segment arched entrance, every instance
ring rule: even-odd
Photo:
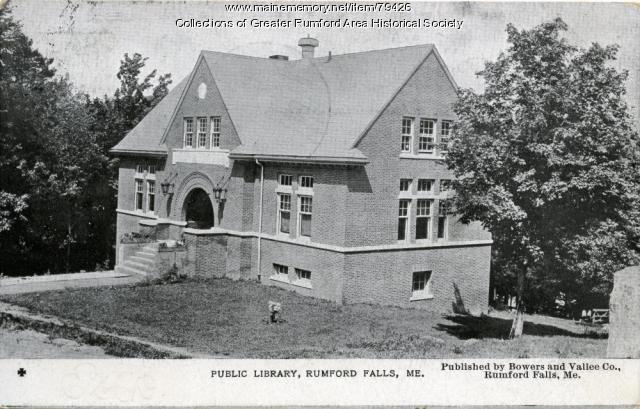
[[[193,188],[186,197],[183,206],[184,219],[187,223],[187,227],[199,229],[208,229],[214,226],[214,216],[213,207],[209,196],[202,188]]]

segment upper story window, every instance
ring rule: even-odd
[[[435,126],[435,121],[431,119],[421,119],[420,122],[419,132],[418,151],[422,153],[432,153],[434,149],[435,141],[435,134],[434,130]]]
[[[290,234],[290,223],[291,201],[291,194],[284,194],[280,193],[282,194],[278,194],[278,209],[277,230],[279,233]]]
[[[282,186],[291,186],[292,184],[292,176],[287,174],[280,174],[279,177],[279,185]]]
[[[312,208],[312,204],[313,198],[309,196],[299,196],[300,201],[299,214],[299,235],[305,237],[311,237]]]
[[[401,199],[399,202],[398,225],[398,235],[397,237],[398,241],[406,241],[408,237],[407,233],[409,225],[409,209],[411,201],[407,199]]]
[[[183,147],[186,148],[193,148],[194,127],[193,118],[184,118],[184,128]]]
[[[443,153],[446,153],[451,133],[452,125],[452,121],[445,120],[441,122],[440,143],[440,148]]]
[[[434,180],[432,179],[418,179],[417,190],[419,192],[432,192],[433,190]]]
[[[301,176],[300,179],[300,187],[303,188],[313,189],[314,178],[311,176]]]
[[[429,239],[430,235],[431,216],[431,212],[432,206],[433,201],[428,199],[418,199],[416,206],[416,240],[420,240]]]
[[[197,147],[201,149],[205,149],[207,144],[207,117],[201,117],[197,119]]]
[[[410,192],[411,190],[412,179],[400,179],[400,191],[403,192]]]
[[[145,170],[145,165],[143,164],[137,164],[136,167],[136,173],[140,174],[144,174]]]
[[[440,193],[443,193],[449,191],[451,188],[451,180],[447,179],[441,179],[440,181],[440,185],[439,190],[440,188]]]
[[[412,150],[413,132],[414,122],[413,118],[405,117],[402,120],[402,125],[401,148],[401,152],[411,152]]]
[[[446,200],[439,200],[438,207],[438,218],[437,239],[447,239],[448,221],[449,206]]]
[[[216,116],[215,117],[211,117],[211,147],[214,148],[219,148],[220,146],[221,124],[221,118]]]

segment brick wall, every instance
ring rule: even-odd
[[[473,247],[441,248],[433,249],[390,251],[346,255],[344,281],[344,299],[346,303],[369,303],[426,309],[434,311],[453,311],[452,304],[456,302],[456,287],[466,309],[473,314],[486,313],[488,306],[490,246],[477,246]],[[431,284],[433,299],[410,301],[412,294],[412,279],[414,271],[432,271]]]
[[[413,145],[414,152],[417,151],[419,118],[437,119],[436,126],[439,132],[440,121],[456,119],[451,107],[456,99],[455,90],[434,55],[430,55],[409,80],[405,86],[383,112],[357,146],[371,161],[365,168],[350,173],[346,203],[346,238],[348,246],[391,244],[397,242],[399,181],[402,177],[414,180],[414,189],[418,178],[435,179],[435,193],[437,193],[439,179],[453,179],[452,174],[441,161],[430,159],[409,159],[401,158],[401,126],[403,116],[415,117]],[[449,240],[466,240],[489,239],[490,235],[477,224],[466,226],[451,220],[449,224]],[[410,221],[409,242],[415,242],[415,200],[413,200],[410,212]],[[433,206],[431,231],[436,232],[437,200]]]
[[[305,295],[330,300],[341,303],[343,287],[342,280],[342,274],[344,270],[344,254],[286,243],[262,239],[262,273],[261,280],[263,284],[278,286]],[[294,285],[295,279],[295,268],[311,271],[311,289]],[[269,279],[274,273],[273,263],[288,266],[290,283],[285,283]]]
[[[220,149],[232,149],[239,145],[240,141],[210,71],[204,60],[201,60],[196,66],[191,83],[187,87],[182,103],[178,108],[174,120],[171,124],[167,136],[166,143],[169,148],[183,148],[183,131],[184,117],[200,117],[221,116],[221,128]],[[198,88],[201,83],[205,83],[207,87],[206,95],[204,99],[200,99],[198,95]]]
[[[264,172],[264,189],[262,231],[268,234],[275,235],[277,230],[277,199],[278,175],[283,173],[293,176],[291,202],[291,233],[287,236],[292,239],[297,237],[297,219],[299,203],[297,198],[299,175],[313,176],[312,228],[311,242],[336,245],[345,245],[345,202],[346,190],[345,181],[347,177],[345,168],[335,167],[323,167],[313,166],[305,167],[289,165],[266,164]],[[255,231],[258,231],[259,200],[260,196],[259,189],[260,182],[259,173],[255,183],[257,189],[254,213]]]

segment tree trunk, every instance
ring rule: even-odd
[[[518,271],[517,278],[517,300],[516,315],[513,321],[511,329],[509,335],[509,339],[512,339],[521,337],[523,333],[524,319],[524,306],[523,297],[524,293],[526,269],[521,269],[523,270]]]
[[[67,274],[69,273],[70,267],[71,244],[71,229],[72,229],[70,220],[68,220],[68,228],[67,239],[66,260],[66,267],[65,269]]]

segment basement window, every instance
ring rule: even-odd
[[[420,271],[418,272],[413,272],[412,281],[412,294],[410,299],[411,301],[429,299],[433,298],[433,294],[431,288],[431,271]]]
[[[273,275],[269,278],[272,280],[284,282],[289,282],[289,271],[287,266],[274,263],[273,266],[273,270],[274,268]]]
[[[292,283],[294,285],[307,288],[312,288],[311,281],[311,272],[308,270],[301,269],[297,268],[295,268],[296,278]]]

